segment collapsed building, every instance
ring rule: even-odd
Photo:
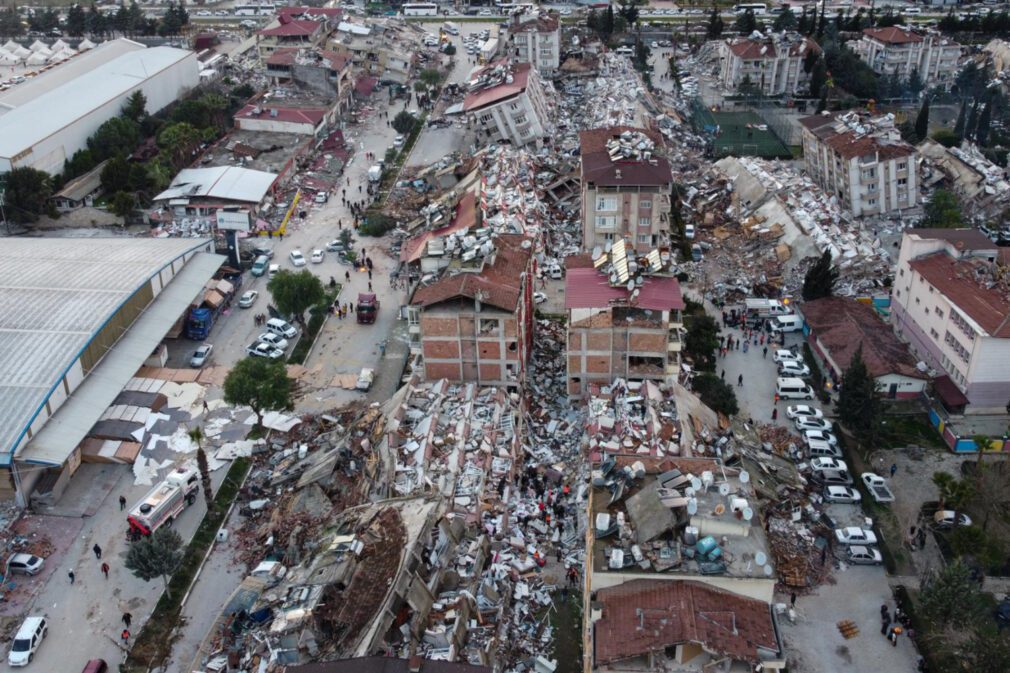
[[[549,137],[554,129],[547,91],[551,89],[550,84],[542,81],[536,68],[530,63],[512,63],[506,60],[499,60],[491,63],[474,73],[463,103],[463,110],[471,120],[478,133],[478,144],[499,141],[508,141],[517,147],[532,143],[540,143],[544,137]]]

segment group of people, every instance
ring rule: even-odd
[[[910,619],[907,614],[901,610],[900,604],[897,604],[894,610],[893,619],[890,611],[886,603],[881,605],[881,634],[886,636],[893,646],[896,647],[898,639],[902,633],[907,632],[909,638],[913,637],[913,631],[909,626]]]

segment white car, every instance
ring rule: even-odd
[[[787,407],[786,414],[788,418],[794,420],[800,417],[809,418],[823,418],[823,412],[818,408],[802,404],[800,405],[794,405]]]
[[[547,295],[541,292],[534,292],[533,299],[535,304],[539,304],[543,303],[547,301]]]
[[[779,375],[786,377],[806,377],[810,375],[810,370],[807,365],[796,361],[783,361],[779,363]]]
[[[294,250],[289,253],[289,258],[293,266],[298,267],[305,266],[306,262],[304,256],[300,250]]]
[[[253,306],[258,296],[258,291],[250,290],[244,293],[240,298],[238,304],[239,308],[249,308]]]
[[[773,361],[777,363],[786,361],[801,362],[801,357],[791,350],[785,349],[778,349],[773,352]]]
[[[845,555],[846,562],[853,565],[878,565],[882,563],[882,557],[879,551],[874,547],[869,547],[861,545],[853,545],[847,547]]]
[[[861,495],[859,491],[851,487],[838,485],[829,485],[824,490],[823,495],[826,502],[852,504],[858,504],[861,500]]]
[[[258,342],[247,347],[247,351],[248,355],[256,357],[263,357],[275,360],[283,357],[285,352],[269,344],[261,342]]]
[[[405,141],[405,137],[402,135],[397,135],[393,142],[393,146],[397,148],[402,147]]]
[[[837,447],[837,438],[833,433],[821,430],[807,430],[803,432],[804,439],[808,444],[812,441],[819,442],[823,442],[833,447]]]
[[[283,351],[287,348],[288,342],[285,338],[271,332],[266,332],[259,335],[257,339],[259,342],[268,344]]]
[[[48,626],[46,618],[39,616],[27,617],[18,630],[12,642],[8,658],[8,664],[13,667],[27,666],[32,660],[36,651],[47,634]]]
[[[313,249],[310,258],[312,263],[315,264],[322,263],[324,260],[325,252],[321,249]]]
[[[35,575],[40,572],[44,565],[44,559],[34,555],[26,553],[16,553],[9,558],[7,564],[8,571],[11,573],[19,573],[29,575]]]
[[[972,526],[972,521],[968,515],[963,513],[957,513],[951,510],[939,510],[934,515],[934,522],[938,528],[949,528],[953,526],[955,519],[955,515],[957,516],[958,526]]]
[[[843,461],[838,459],[827,457],[818,457],[810,460],[810,465],[814,471],[823,471],[827,470],[840,471],[848,472],[847,464]]]
[[[208,361],[213,349],[212,344],[203,344],[196,349],[190,360],[190,366],[194,368],[202,368]]]
[[[874,545],[877,541],[876,535],[871,530],[863,529],[856,527],[847,527],[835,529],[834,534],[836,540],[839,544],[848,545],[856,544],[857,545]]]
[[[803,432],[810,430],[832,431],[832,423],[823,418],[805,417],[801,416],[794,419],[794,423],[795,427],[798,431]]]
[[[690,240],[695,238],[695,228],[693,224],[684,224],[684,235],[686,239]]]

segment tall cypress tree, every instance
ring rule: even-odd
[[[869,372],[862,357],[862,346],[859,345],[844,373],[836,409],[839,415],[839,420],[848,427],[865,446],[871,445],[879,435],[881,420],[881,404],[876,392],[876,384]]]
[[[802,296],[805,302],[832,296],[833,292],[833,286],[838,277],[839,273],[832,265],[832,253],[827,249],[818,260],[810,268],[805,276],[802,288]]]
[[[958,115],[954,129],[954,133],[957,137],[959,141],[963,139],[965,130],[967,111],[967,100],[962,100]]]
[[[917,138],[920,142],[926,138],[928,133],[929,113],[930,113],[929,104],[929,98],[927,95],[924,99],[921,107],[915,122],[915,132]]]
[[[994,105],[995,100],[993,96],[989,96],[980,114],[975,134],[976,141],[980,147],[987,147],[989,143],[989,136],[992,113],[992,109]]]

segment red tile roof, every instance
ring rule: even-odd
[[[778,48],[772,40],[753,40],[749,38],[735,38],[728,42],[729,48],[735,55],[744,60],[775,59],[778,54]],[[808,38],[791,42],[781,42],[777,45],[786,47],[788,56],[803,56],[809,49],[821,54],[821,48],[812,40]]]
[[[760,659],[759,650],[780,653],[773,618],[768,603],[718,589],[697,581],[639,579],[597,591],[597,601],[603,605],[602,618],[593,624],[596,665],[605,664],[643,655],[683,643],[696,643],[715,655],[756,664]]]
[[[464,111],[474,111],[516,96],[523,92],[527,87],[532,65],[528,63],[522,63],[513,65],[511,70],[512,82],[505,81],[495,86],[488,87],[468,93],[464,100]],[[476,73],[475,77],[504,63],[500,61],[490,64],[480,72]]]
[[[677,279],[673,277],[646,277],[636,300],[632,303],[630,299],[630,293],[625,286],[611,286],[606,276],[595,269],[582,267],[574,268],[569,267],[566,274],[565,309],[594,308],[605,308],[613,303],[617,305],[626,305],[644,309],[657,310],[683,309],[685,305]]]
[[[329,50],[320,50],[319,53],[323,58],[325,62],[328,62],[330,68],[337,71],[343,70],[350,62],[350,57],[348,54],[340,53]]]
[[[557,17],[549,15],[540,16],[520,15],[516,15],[507,29],[511,33],[522,33],[535,32],[544,33],[557,31],[559,28],[559,22]]]
[[[800,309],[814,336],[842,371],[847,369],[857,349],[861,346],[863,359],[870,374],[875,378],[893,374],[925,380],[928,376],[916,369],[916,361],[908,351],[908,347],[897,338],[890,326],[882,320],[870,305],[850,299],[831,297],[803,303]]]
[[[289,19],[285,17],[282,21],[281,25],[271,28],[260,30],[257,34],[261,36],[289,37],[298,36],[310,36],[316,33],[322,25],[317,21],[305,19]]]
[[[295,47],[283,47],[275,50],[266,60],[266,65],[282,65],[287,66],[294,65],[299,49]]]
[[[999,338],[1010,338],[1010,299],[995,287],[987,288],[984,284],[991,276],[991,263],[981,258],[970,258],[954,259],[942,251],[910,261],[910,267],[949,299],[958,309],[966,314],[991,336]]]
[[[426,307],[461,297],[474,299],[480,291],[482,303],[514,313],[518,308],[524,273],[528,272],[532,252],[530,246],[523,247],[524,236],[516,234],[502,234],[495,240],[496,250],[492,261],[485,263],[480,272],[463,272],[443,277],[432,284],[417,288],[410,304]]]
[[[923,42],[924,38],[916,33],[900,28],[892,26],[885,28],[869,28],[863,29],[863,34],[878,41],[890,44],[906,44]]]
[[[467,190],[456,205],[454,215],[450,223],[440,228],[422,233],[408,240],[401,249],[400,260],[407,263],[418,260],[423,255],[425,246],[429,240],[473,227],[476,223],[476,200],[474,192]]]
[[[874,154],[877,154],[880,160],[886,160],[910,156],[916,151],[914,147],[899,139],[891,139],[870,133],[857,134],[846,127],[840,131],[836,125],[837,117],[845,112],[834,114],[823,114],[804,117],[799,120],[800,124],[843,158],[847,159]]]
[[[669,162],[665,159],[654,155],[650,161],[612,161],[606,146],[607,142],[626,131],[643,133],[652,139],[658,146],[662,146],[662,137],[655,133],[644,129],[626,126],[614,126],[580,132],[581,164],[582,178],[583,184],[592,183],[601,186],[632,186],[636,185],[659,186],[672,183],[672,174]]]
[[[322,108],[303,108],[281,107],[270,104],[258,105],[248,104],[234,116],[237,121],[243,119],[258,119],[294,123],[317,125],[325,118],[326,110]],[[259,114],[254,113],[258,106]],[[276,111],[276,115],[271,114],[271,111]]]

